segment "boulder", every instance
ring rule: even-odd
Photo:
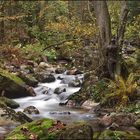
[[[9,107],[13,108],[14,109],[18,108],[20,105],[18,103],[11,99],[9,99],[5,97],[0,97],[0,102],[3,103]]]
[[[35,107],[34,106],[30,106],[26,108],[23,110],[24,113],[29,114],[39,114],[39,110]]]
[[[27,123],[23,125],[21,125],[16,128],[10,133],[7,135],[6,136],[5,140],[15,139],[18,140],[24,139],[25,140],[29,140],[30,137],[33,140],[33,139],[35,140],[39,139],[46,140],[56,140],[57,138],[57,132],[64,127],[64,124],[62,122],[58,121],[54,121],[50,119],[45,118],[45,119],[36,120],[30,123]],[[32,138],[31,137],[32,135]]]
[[[65,140],[67,139],[76,140],[74,139],[79,140],[92,140],[93,138],[93,132],[91,126],[86,123],[78,123],[76,124],[76,123],[65,127],[64,129],[59,132],[58,137],[57,139],[60,140]]]
[[[27,115],[20,111],[16,112],[14,112],[16,111],[6,105],[1,103],[0,104],[0,108],[2,112],[3,113],[0,113],[2,118],[3,117],[6,119],[7,118],[14,121],[18,122],[22,124],[27,122],[31,122],[33,120],[27,116]]]
[[[46,83],[54,82],[55,80],[55,78],[53,74],[40,73],[36,75],[36,78],[39,82]]]
[[[137,116],[131,113],[125,114],[127,113],[110,113],[112,114],[107,114],[103,116],[100,120],[101,125],[105,127],[109,127],[114,123],[120,127],[127,126],[132,126],[136,120],[137,118]]]
[[[61,94],[62,92],[66,92],[66,88],[64,87],[59,87],[55,89],[54,92],[56,94]]]
[[[32,122],[21,125],[17,127],[11,132],[7,135],[6,136],[5,140],[13,139],[20,140],[20,139],[29,140],[29,139],[32,134],[32,138],[36,139],[53,140],[61,140],[72,139],[76,139],[83,140],[81,139],[88,140],[92,140],[93,136],[93,132],[91,126],[90,126],[86,123],[83,122],[79,123],[72,124],[67,126],[63,123],[60,121],[56,121],[49,119],[45,118],[45,119],[36,120]]]
[[[16,98],[29,96],[33,96],[35,95],[35,91],[34,93],[32,89],[32,93],[31,91],[23,80],[14,74],[8,72],[8,71],[0,69],[0,91],[3,95],[4,96],[10,98]]]

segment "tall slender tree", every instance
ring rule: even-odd
[[[106,68],[103,66],[108,66],[108,59],[106,55],[108,50],[108,46],[112,44],[110,44],[112,36],[111,29],[111,24],[110,15],[108,10],[107,1],[99,1],[93,0],[91,1],[94,7],[94,10],[96,18],[97,25],[99,29],[99,41],[98,39],[99,48],[101,48],[102,60],[102,68],[99,68],[103,71],[109,71],[109,68],[106,67]],[[119,54],[120,49],[121,51],[123,36],[124,38],[125,27],[127,19],[128,11],[127,1],[121,1],[121,10],[118,28],[118,31],[116,37],[115,43],[111,45],[117,45],[119,49],[118,50],[117,54],[118,54],[116,58],[115,70],[113,71],[112,72],[114,76],[114,73],[121,74],[121,62],[120,64],[121,56]],[[112,74],[109,73],[110,77],[111,77]],[[116,53],[114,52],[112,51],[112,53]]]

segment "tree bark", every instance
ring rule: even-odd
[[[4,21],[2,18],[0,21],[0,46],[4,41],[4,36],[5,32],[4,27]],[[2,1],[1,3],[0,1],[1,4],[0,9],[1,13],[0,17],[4,18],[2,17],[4,17],[4,1]]]
[[[109,45],[111,38],[112,34],[111,33],[111,22],[109,13],[106,1],[99,1],[93,0],[92,2],[94,9],[97,25],[99,29],[99,37],[98,41],[100,52],[101,53],[100,56],[101,59],[99,60],[103,62],[100,62],[101,67],[100,68],[100,72],[104,74],[103,75],[108,72],[107,68],[105,68],[107,65],[107,60],[106,56],[107,46]]]
[[[128,6],[128,2],[126,1],[121,1],[121,11],[120,16],[118,29],[117,36],[117,44],[119,48],[118,50],[118,54],[116,68],[116,73],[117,75],[121,75],[121,70],[123,66],[124,68],[123,63],[122,56],[121,54],[123,42],[125,30],[127,19],[128,11],[129,13]]]

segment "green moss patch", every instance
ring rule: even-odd
[[[11,73],[10,73],[7,71],[0,68],[0,76],[7,78],[10,80],[14,81],[16,84],[23,85],[26,83],[21,79],[15,75]],[[0,82],[1,82],[1,81],[0,80]]]
[[[6,140],[10,140],[14,138],[16,138],[16,140],[22,140],[20,139],[28,140],[30,136],[31,137],[32,136],[33,138],[33,136],[39,139],[52,140],[56,138],[56,136],[55,132],[49,132],[48,129],[52,127],[54,123],[54,121],[50,119],[40,119],[42,120],[37,120],[30,123],[26,123],[20,126],[19,126],[12,131],[11,133],[6,136]]]

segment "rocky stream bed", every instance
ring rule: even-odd
[[[75,70],[65,71],[64,69],[58,68],[58,69],[50,67],[49,69],[43,68],[49,66],[43,62],[43,66],[41,63],[41,72],[39,67],[39,70],[35,76],[36,80],[35,78],[29,76],[28,72],[23,66],[24,71],[22,73],[14,75],[7,76],[7,72],[1,70],[0,73],[2,78],[1,83],[3,83],[6,81],[7,86],[7,90],[2,92],[3,95],[0,98],[0,112],[1,116],[0,123],[0,139],[34,139],[32,140],[42,139],[91,139],[89,140],[96,139],[140,139],[140,119],[139,121],[140,115],[138,114],[130,113],[116,112],[112,109],[105,109],[100,107],[99,103],[89,100],[84,101],[82,105],[78,105],[74,100],[69,99],[70,95],[75,95],[80,94],[79,89],[83,86],[84,76],[81,71]],[[4,97],[4,95],[9,98],[9,93],[10,91],[10,96],[13,100],[8,99]],[[22,90],[26,91],[25,97]],[[16,75],[18,75],[21,79],[17,79]],[[24,82],[28,83],[28,87]],[[16,128],[14,127],[19,126]],[[7,133],[12,132],[9,134]]]

